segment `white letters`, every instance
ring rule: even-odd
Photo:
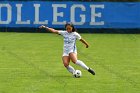
[[[30,20],[22,21],[21,18],[22,13],[21,10],[22,4],[16,4],[17,10],[17,20],[16,24],[30,24]]]
[[[0,24],[9,24],[10,23],[12,18],[11,19],[12,15],[12,11],[11,13],[12,10],[12,7],[8,4],[0,4]],[[3,21],[2,18],[2,10],[1,12],[2,8],[5,8],[3,7],[7,8],[7,18],[6,16],[7,20]]]
[[[95,22],[96,18],[97,17],[101,17],[101,13],[97,13],[95,12],[96,8],[104,8],[104,5],[90,5],[91,9],[91,20],[90,25],[104,25],[104,22],[103,21],[99,22]]]
[[[18,24],[29,24],[26,26],[32,26],[38,24],[38,25],[43,24],[48,24],[51,26],[58,25],[64,25],[65,23],[70,21],[71,22],[75,25],[83,25],[86,23],[87,26],[93,28],[90,26],[97,26],[104,25],[104,21],[102,19],[101,21],[102,13],[96,10],[100,9],[98,10],[104,9],[104,4],[84,4],[80,3],[76,4],[72,4],[68,5],[68,3],[64,4],[60,3],[56,4],[52,3],[51,7],[50,5],[44,6],[45,4],[41,7],[42,4],[31,3],[31,5],[29,5],[30,3],[26,5],[25,3],[18,4],[16,3],[10,4],[12,3],[6,4],[2,4],[1,2],[0,7],[0,24],[6,24],[20,26],[22,26]],[[43,13],[47,16],[45,17],[49,17],[48,20],[44,18],[42,18],[42,15]],[[51,9],[47,11],[45,9],[46,9]],[[28,10],[23,10],[23,9],[27,9]],[[46,12],[44,13],[44,11],[45,10]],[[29,6],[29,11],[28,9]],[[42,10],[40,9],[44,9]],[[48,22],[49,19],[49,23]]]
[[[81,25],[85,23],[85,15],[80,14],[82,15],[80,15],[81,19],[81,21],[80,22],[76,22],[75,17],[76,19],[75,14],[76,13],[75,10],[76,8],[80,8],[83,12],[84,11],[86,10],[84,6],[80,4],[74,4],[71,8],[71,22],[75,24],[76,25]]]
[[[58,13],[58,8],[66,8],[66,4],[52,4],[53,10],[53,20],[52,24],[61,25],[65,24],[66,22],[67,21],[58,22],[58,17],[57,19],[58,16],[63,17],[63,15],[64,17],[63,12]]]
[[[40,4],[34,4],[35,10],[35,19],[34,24],[48,24],[48,20],[46,20],[43,22],[39,21],[39,10]]]

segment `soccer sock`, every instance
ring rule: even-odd
[[[69,65],[66,67],[69,72],[73,74],[75,71],[75,69],[70,65]]]
[[[74,63],[80,66],[86,70],[88,70],[90,68],[84,64],[85,63],[79,60],[76,61],[78,62]]]

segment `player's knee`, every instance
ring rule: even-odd
[[[66,68],[69,64],[70,63],[64,63],[64,65]]]
[[[74,64],[78,61],[77,60],[76,58],[71,58],[71,60]]]
[[[78,60],[73,60],[71,61],[75,64],[77,61]]]

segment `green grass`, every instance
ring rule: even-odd
[[[78,56],[80,60],[84,61],[87,65],[95,69],[97,75],[93,76],[89,73],[83,69],[71,63],[76,69],[81,69],[83,76],[80,78],[73,78],[71,75],[64,67],[61,60],[63,44],[63,38],[58,35],[47,33],[0,33],[0,93],[139,93],[140,91],[140,34],[81,34],[83,38],[84,38],[89,42],[90,46],[87,50],[82,43],[77,41],[78,52]]]

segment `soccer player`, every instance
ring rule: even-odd
[[[89,44],[82,38],[81,37],[76,31],[76,30],[73,24],[72,23],[69,23],[65,24],[65,27],[66,31],[56,30],[52,28],[47,27],[43,25],[38,28],[42,28],[46,29],[46,30],[51,32],[54,33],[61,35],[64,37],[64,41],[63,54],[62,58],[63,62],[64,65],[69,72],[73,74],[75,71],[75,69],[68,63],[70,63],[70,59],[74,64],[76,64],[80,66],[92,74],[95,75],[95,74],[94,70],[90,68],[82,61],[77,59],[77,55],[76,42],[77,38],[79,40],[84,44],[85,44],[86,48],[90,47],[89,46]]]

